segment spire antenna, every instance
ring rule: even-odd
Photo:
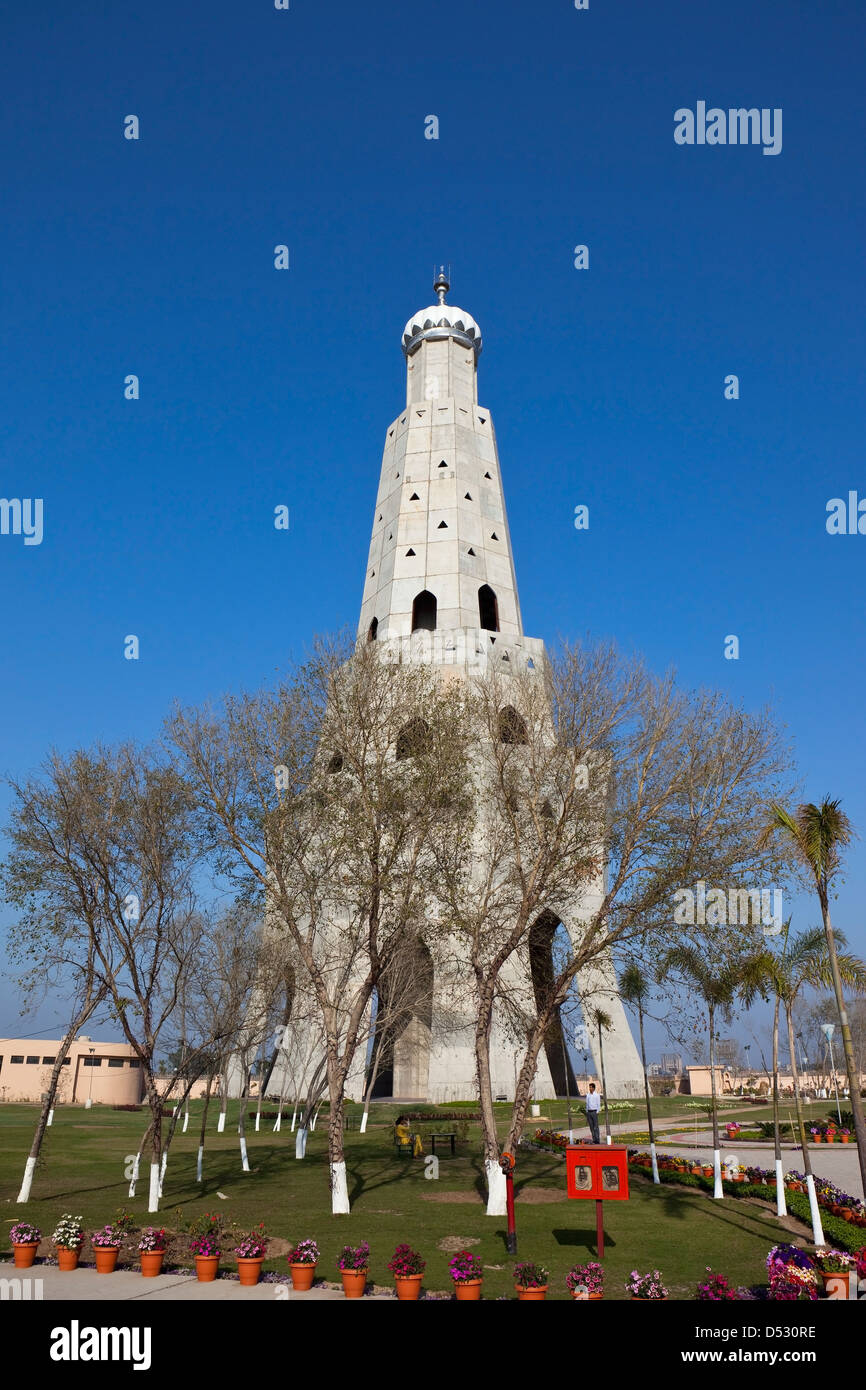
[[[445,272],[445,266],[441,265],[434,281],[434,291],[437,295],[440,305],[444,305],[445,301],[445,297],[450,288],[450,265],[448,269],[448,276]]]

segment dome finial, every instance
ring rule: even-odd
[[[450,288],[450,265],[449,268],[449,275],[446,275],[444,265],[439,267],[439,272],[436,277],[433,288],[438,298],[440,305],[444,305],[445,301],[445,297]]]

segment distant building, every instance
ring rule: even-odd
[[[662,1054],[661,1059],[660,1074],[665,1075],[678,1075],[683,1072],[684,1068],[681,1054]]]
[[[143,1085],[139,1059],[130,1045],[123,1043],[103,1043],[81,1036],[70,1047],[59,1077],[57,1103],[84,1103],[90,1096],[95,1104],[139,1104],[142,1098]],[[0,1102],[39,1102],[49,1085],[51,1072],[61,1045],[61,1040],[0,1039]]]

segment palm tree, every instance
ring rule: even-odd
[[[823,1244],[823,1231],[815,1189],[805,1125],[794,1035],[793,1010],[802,987],[829,988],[832,982],[832,968],[824,930],[816,928],[790,936],[790,918],[785,925],[781,952],[765,952],[767,980],[775,994],[773,1056],[774,1078],[774,1117],[777,1205],[778,1215],[785,1215],[784,1188],[778,1115],[778,1027],[780,1007],[784,1008],[795,1098],[797,1121],[809,1196],[815,1244]],[[844,983],[860,991],[866,987],[866,966],[859,958],[844,952],[836,957],[836,966]],[[841,932],[836,934],[836,944],[845,945],[847,941]]]
[[[644,1007],[649,991],[649,982],[637,964],[633,962],[627,966],[620,979],[619,992],[622,999],[636,1008],[638,1014],[640,1045],[643,1073],[653,1178],[654,1183],[660,1184],[656,1152],[651,1104],[651,1097],[647,1071],[644,1032]]]
[[[602,1094],[604,1103],[606,1143],[610,1144],[611,1140],[606,1082],[605,1075],[603,1049],[603,1030],[609,1030],[612,1025],[612,1020],[609,1014],[599,1008],[595,1007],[589,1009],[585,1015],[597,1029],[599,1052],[599,1064]]]
[[[839,801],[826,798],[817,806],[812,803],[800,804],[793,815],[776,802],[771,807],[771,819],[761,839],[765,840],[778,831],[787,836],[797,858],[812,876],[820,903],[833,989],[839,1015],[862,1184],[866,1194],[866,1124],[860,1092],[860,1079],[855,1059],[850,1027],[842,989],[842,980],[829,907],[831,889],[842,864],[842,852],[853,837],[853,828]]]
[[[692,984],[707,1006],[709,1029],[709,1052],[711,1087],[711,1102],[714,1160],[714,1198],[723,1198],[715,1066],[716,1017],[720,1014],[725,1018],[729,1017],[737,994],[747,1006],[766,982],[766,964],[761,953],[754,953],[715,967],[698,948],[680,944],[667,951],[658,965],[658,977],[661,981],[670,969],[679,974]]]

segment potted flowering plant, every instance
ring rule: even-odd
[[[319,1258],[319,1249],[315,1241],[311,1239],[306,1239],[297,1243],[289,1253],[288,1258],[293,1287],[297,1291],[307,1291],[312,1287]]]
[[[548,1287],[549,1273],[544,1267],[536,1262],[524,1261],[515,1265],[513,1271],[519,1301],[539,1301],[545,1299]]]
[[[240,1284],[246,1286],[254,1286],[259,1282],[263,1262],[267,1252],[268,1242],[263,1222],[241,1237],[234,1250],[237,1260]]]
[[[83,1217],[64,1214],[58,1222],[52,1237],[52,1241],[56,1247],[59,1269],[66,1272],[74,1270],[78,1265],[81,1247],[84,1239]]]
[[[644,1275],[635,1270],[630,1273],[629,1278],[625,1286],[630,1295],[632,1300],[644,1301],[649,1300],[667,1300],[668,1292],[662,1281],[661,1273],[656,1269]]]
[[[478,1301],[481,1297],[481,1288],[483,1280],[483,1268],[481,1259],[468,1251],[456,1252],[449,1264],[449,1272],[454,1282],[455,1296],[458,1301]]]
[[[425,1260],[407,1244],[401,1244],[396,1247],[393,1258],[388,1264],[388,1269],[394,1276],[398,1300],[409,1301],[418,1300],[420,1296],[421,1284],[426,1264]]]
[[[123,1236],[112,1224],[108,1224],[91,1236],[91,1244],[94,1252],[97,1273],[113,1273],[116,1266],[119,1251],[123,1243]]]
[[[142,1277],[156,1277],[161,1273],[167,1242],[167,1234],[164,1228],[157,1229],[150,1226],[143,1231],[138,1246]]]
[[[849,1128],[843,1127],[839,1132],[840,1139],[842,1143],[849,1143],[851,1132]]]
[[[337,1260],[337,1267],[340,1271],[346,1298],[360,1298],[364,1295],[369,1262],[370,1248],[368,1242],[362,1242],[358,1247],[352,1247],[346,1244]]]
[[[586,1264],[573,1266],[566,1275],[566,1285],[576,1300],[599,1300],[603,1299],[604,1275],[603,1266],[597,1262],[590,1262]]]
[[[194,1235],[189,1248],[194,1257],[197,1279],[201,1282],[211,1282],[216,1279],[221,1251],[222,1231],[222,1216],[218,1214],[206,1214],[193,1224]]]
[[[816,1300],[819,1276],[814,1260],[807,1252],[792,1244],[781,1244],[771,1248],[766,1261],[769,1279],[769,1299],[777,1301],[795,1301],[801,1298]]]
[[[698,1284],[695,1296],[697,1301],[735,1301],[738,1297],[736,1289],[731,1286],[726,1276],[712,1272],[710,1266],[706,1267],[707,1277]]]
[[[14,1265],[18,1268],[28,1268],[33,1265],[36,1253],[41,1237],[41,1230],[33,1224],[26,1222],[19,1222],[12,1225],[10,1232],[10,1239],[13,1246]]]
[[[835,1249],[820,1249],[816,1251],[815,1260],[819,1274],[823,1281],[825,1295],[837,1299],[848,1299],[851,1271],[855,1261],[854,1256],[846,1252]]]

